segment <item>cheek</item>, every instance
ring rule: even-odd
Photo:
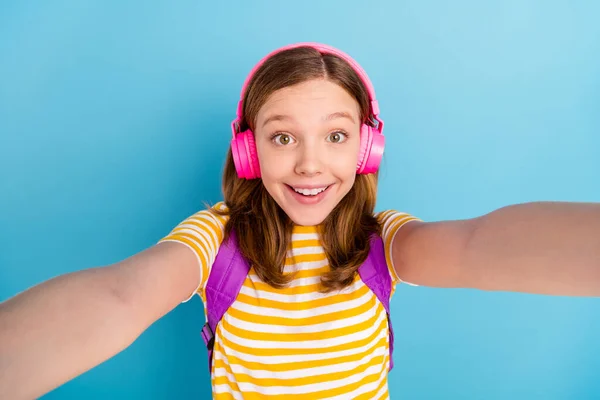
[[[258,156],[261,172],[261,178],[264,186],[267,190],[274,198],[278,198],[281,194],[281,188],[279,185],[290,173],[290,169],[293,169],[293,165],[290,165],[291,161],[291,157],[286,157],[280,152],[272,151],[272,149],[257,147]]]
[[[352,151],[353,152],[347,152],[341,153],[333,157],[332,161],[335,165],[351,170],[353,166],[355,168],[357,164],[358,156],[356,152]]]
[[[329,161],[329,165],[340,174],[347,176],[355,174],[358,160],[358,149],[350,148],[352,149],[345,149],[345,151],[338,151],[328,157]]]
[[[292,157],[285,157],[281,152],[267,151],[258,152],[259,163],[261,170],[261,174],[264,179],[269,180],[275,180],[286,175],[286,174],[293,165],[293,161]]]

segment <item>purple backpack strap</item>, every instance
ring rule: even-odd
[[[383,241],[380,236],[374,236],[371,242],[371,246],[369,254],[364,263],[359,267],[358,272],[362,280],[376,296],[383,305],[387,314],[389,329],[389,348],[390,357],[389,371],[393,368],[394,335],[390,314],[390,298],[392,287],[392,283],[385,257],[385,251]]]
[[[215,337],[216,327],[229,307],[233,304],[248,274],[250,267],[247,261],[240,253],[234,231],[230,233],[229,238],[221,244],[219,251],[212,266],[209,278],[205,289],[206,295],[207,322],[202,329],[202,337],[207,347],[209,366],[209,372],[212,372],[212,357]],[[392,285],[385,257],[383,240],[377,236],[371,242],[370,252],[364,263],[359,267],[358,272],[362,280],[376,296],[383,305],[387,314],[389,329],[390,371],[393,367],[394,335],[390,315],[389,301],[391,293]]]
[[[248,263],[242,255],[238,248],[235,234],[232,231],[228,239],[222,243],[211,269],[210,275],[205,288],[206,298],[207,321],[202,330],[202,337],[207,347],[209,366],[209,372],[212,373],[212,357],[215,337],[216,327],[229,307],[233,304],[248,274],[250,267]]]

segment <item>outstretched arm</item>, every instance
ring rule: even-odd
[[[35,286],[0,304],[0,399],[29,399],[38,397],[110,358],[127,347],[152,323],[173,308],[192,293],[197,284],[199,272],[193,253],[185,247],[175,243],[161,243],[112,266],[94,268],[60,276]]]
[[[508,291],[552,295],[581,296],[600,296],[600,203],[535,202],[508,206],[474,219],[428,223],[413,221],[399,230],[394,239],[392,251],[396,271],[402,280],[423,286],[473,288],[494,291]]]

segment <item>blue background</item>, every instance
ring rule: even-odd
[[[296,41],[321,41],[348,51],[368,71],[377,90],[386,126],[387,146],[377,209],[396,208],[429,220],[472,217],[511,203],[538,200],[600,201],[600,3],[591,1],[383,1],[371,2],[342,0],[264,1],[61,1],[4,1],[0,6],[0,301],[58,274],[118,261],[155,243],[181,220],[202,207],[203,201],[220,201],[220,175],[241,84],[256,61],[275,48]],[[396,367],[389,376],[392,399],[596,399],[600,397],[600,300],[402,286],[392,301],[397,338]],[[129,349],[47,395],[45,399],[87,398],[210,398],[206,356],[199,334],[204,319],[201,301],[197,297],[154,324]]]

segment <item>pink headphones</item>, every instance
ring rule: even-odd
[[[370,109],[373,119],[378,122],[376,127],[372,127],[366,124],[361,125],[361,139],[359,155],[357,166],[357,173],[362,174],[373,173],[377,171],[384,151],[385,138],[383,134],[383,122],[379,117],[379,108],[374,89],[366,73],[358,63],[345,53],[330,46],[318,43],[304,42],[285,46],[274,51],[266,56],[255,66],[247,77],[243,85],[235,119],[231,124],[233,136],[231,144],[232,153],[238,177],[248,179],[260,178],[260,170],[253,132],[249,129],[243,132],[238,132],[238,128],[242,118],[243,97],[251,78],[260,66],[271,56],[284,50],[305,46],[315,48],[323,54],[333,54],[348,62],[359,76],[367,89],[370,100]]]

